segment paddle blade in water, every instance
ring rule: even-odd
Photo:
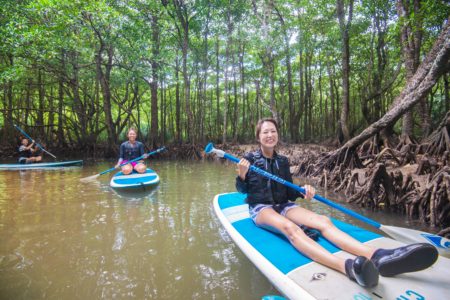
[[[95,180],[101,175],[99,174],[95,174],[95,175],[83,178],[80,179],[81,182],[87,182]]]
[[[406,228],[401,227],[389,226],[382,225],[379,229],[386,233],[393,238],[400,241],[408,244],[413,243],[423,242],[428,243],[434,246],[438,250],[440,255],[446,257],[450,258],[450,240],[446,238],[433,234],[417,230]]]

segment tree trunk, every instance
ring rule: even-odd
[[[277,111],[275,95],[275,72],[274,59],[271,48],[267,48],[269,49],[266,49],[266,54],[267,62],[266,66],[269,72],[270,88],[270,110],[272,114],[272,116],[277,122],[280,127],[282,126],[278,111]]]
[[[54,88],[52,84],[50,87],[50,94],[48,98],[48,105],[49,109],[48,112],[48,126],[46,127],[45,134],[47,145],[48,146],[53,146],[53,145],[55,141],[53,132],[54,120]]]
[[[162,113],[162,121],[161,119],[162,125],[161,142],[163,145],[166,144],[166,135],[168,130],[167,129],[167,110],[168,108],[166,102],[167,97],[166,94],[166,88],[165,86],[164,75],[162,75],[163,78],[160,78],[161,82],[161,89],[160,95],[161,107],[163,108]]]
[[[27,86],[25,100],[25,115],[23,119],[24,120],[24,124],[27,125],[30,112],[31,105],[32,101],[31,100],[32,84],[32,80],[33,79],[29,78],[27,80]]]
[[[57,137],[58,141],[57,145],[61,148],[66,146],[66,144],[64,136],[64,122],[63,118],[64,98],[64,78],[65,74],[60,76],[58,80],[58,106],[57,129]],[[66,51],[62,49],[61,50],[61,66],[62,70],[66,70]]]
[[[234,118],[233,124],[238,124],[238,100],[237,85],[236,72],[234,67],[235,65],[235,55],[233,52],[232,59],[233,70],[232,68],[233,74],[233,81],[234,107],[234,111],[233,120]],[[239,126],[232,126],[232,130],[233,142],[236,143],[237,141],[237,127]]]
[[[242,124],[249,124],[247,119],[246,98],[245,74],[244,59],[243,59],[245,51],[245,43],[242,42],[240,43],[239,60],[240,84],[241,93],[242,105]],[[242,134],[246,139],[247,135],[246,134],[246,130],[243,130]]]
[[[303,114],[303,120],[304,140],[306,141],[310,139],[311,135],[312,109],[313,104],[312,103],[313,99],[312,94],[312,82],[311,67],[313,52],[306,53],[305,61],[304,74],[305,88]]]
[[[78,71],[79,73],[78,57],[76,53],[72,52],[70,54],[70,63],[72,64],[73,72],[71,78],[69,79],[69,83],[72,94],[70,96],[72,97],[74,104],[75,112],[78,118],[77,127],[79,128],[80,132],[77,137],[78,139],[78,143],[83,147],[85,146],[87,133],[87,124],[86,126],[87,120],[86,111],[81,101],[79,90],[80,86],[79,85],[79,76]]]
[[[187,66],[188,44],[188,32],[189,28],[188,24],[185,24],[184,29],[182,45],[182,69],[184,84],[184,94],[185,106],[187,117],[187,139],[190,143],[194,144],[195,142],[192,127],[193,129],[193,115],[191,110],[190,101],[191,101],[190,96],[190,84],[189,71]]]
[[[216,45],[215,49],[216,55],[216,108],[215,131],[215,135],[219,140],[220,130],[220,79],[219,81],[220,75],[220,60],[219,62],[220,56],[220,51],[219,36],[217,36],[216,39]]]
[[[353,4],[354,0],[349,0],[348,11],[348,18],[346,23],[345,20],[345,13],[344,0],[337,0],[337,12],[340,28],[342,43],[342,86],[343,90],[342,101],[342,107],[340,119],[343,133],[346,141],[350,139],[350,134],[349,129],[348,120],[350,109],[349,100],[350,102],[350,61],[349,38],[349,31],[351,24],[353,13]]]
[[[184,88],[184,101],[187,117],[186,131],[187,135],[187,140],[191,143],[195,143],[195,138],[193,130],[194,126],[193,121],[193,114],[191,109],[190,88],[190,79],[188,67],[189,37],[189,21],[188,10],[186,4],[180,1],[173,0],[172,2],[174,6],[181,29],[180,36],[179,36],[181,44],[182,52],[182,69]]]
[[[151,18],[152,40],[152,58],[151,62],[152,70],[152,80],[150,84],[151,94],[151,122],[150,141],[151,147],[155,148],[158,147],[159,140],[158,115],[158,87],[160,67],[158,60],[159,60],[160,50],[160,40],[159,36],[160,32],[159,19],[156,13],[152,13]]]
[[[3,110],[4,123],[3,140],[8,141],[15,146],[17,145],[16,140],[12,141],[13,129],[13,124],[12,126],[13,118],[13,81],[9,79],[4,86],[4,112]],[[12,68],[14,60],[12,55],[8,55],[8,62]]]
[[[287,84],[288,86],[288,95],[289,117],[289,128],[291,141],[295,141],[295,130],[293,125],[294,115],[295,115],[294,108],[294,95],[293,88],[292,75],[290,43],[290,38],[286,30],[286,25],[283,17],[280,11],[275,6],[274,8],[276,11],[277,15],[282,27],[283,36],[285,45],[284,44],[285,49],[284,49],[286,61]]]
[[[205,144],[205,136],[204,132],[206,124],[209,124],[206,119],[207,91],[207,83],[209,63],[208,56],[209,58],[209,49],[208,45],[209,41],[209,32],[210,10],[210,6],[208,3],[207,20],[205,26],[204,36],[203,37],[204,49],[204,53],[202,61],[202,71],[203,75],[201,78],[201,106],[204,110],[204,118],[201,118],[201,128],[200,132],[201,142]],[[208,116],[211,117],[211,115]]]
[[[386,53],[386,45],[385,38],[387,31],[387,13],[381,9],[381,10],[376,9],[373,15],[374,31],[372,35],[372,49],[370,57],[370,61],[368,65],[372,67],[368,71],[368,75],[367,86],[361,87],[363,96],[361,100],[361,110],[364,118],[368,125],[372,124],[382,116],[383,108],[382,104],[383,96],[392,85],[397,77],[400,70],[400,66],[391,78],[385,78],[387,74],[386,69],[389,62]],[[383,87],[382,82],[386,82]]]
[[[195,144],[194,127],[194,117],[191,109],[190,88],[190,77],[187,63],[188,59],[189,45],[189,27],[190,18],[188,5],[183,1],[173,0],[171,1],[173,8],[169,6],[169,0],[162,0],[162,5],[166,8],[167,12],[173,19],[176,23],[179,41],[181,45],[182,53],[182,70],[184,85],[184,97],[187,119],[187,123],[185,127],[188,141]],[[180,138],[178,142],[181,142]]]
[[[449,111],[450,109],[450,89],[449,78],[449,74],[448,72],[443,76],[444,78],[444,85],[445,103],[445,111]]]
[[[410,1],[397,0],[397,12],[402,24],[400,37],[402,53],[405,65],[406,73],[406,80],[409,81],[409,79],[413,77],[420,63],[420,52],[422,40],[422,32],[420,18],[420,0],[413,0],[412,7],[410,7]],[[408,139],[413,133],[413,110],[409,110],[403,117],[402,137]],[[415,14],[412,20],[411,18],[411,14]],[[425,102],[426,98],[420,100]],[[426,114],[426,112],[422,112],[422,114]],[[426,115],[424,119],[428,119]],[[426,106],[426,103],[422,106]]]
[[[225,58],[224,74],[225,80],[225,100],[223,114],[223,124],[222,139],[222,143],[225,144],[227,140],[227,138],[228,104],[230,101],[229,89],[228,87],[229,83],[228,81],[229,77],[228,68],[229,70],[230,53],[230,49],[232,45],[233,41],[232,34],[234,26],[229,5],[226,13],[227,27],[227,40]]]
[[[101,41],[100,48],[97,53],[95,58],[96,62],[96,67],[98,79],[101,87],[103,99],[103,108],[105,113],[105,117],[106,127],[108,139],[108,148],[109,154],[112,154],[114,145],[118,144],[117,143],[117,137],[115,127],[112,116],[111,96],[110,83],[110,76],[112,68],[112,62],[114,49],[110,44],[107,48]],[[105,66],[105,71],[103,71],[103,54],[106,50],[108,60]]]
[[[43,70],[39,69],[37,70],[38,74],[37,84],[38,90],[38,105],[37,116],[35,124],[36,128],[36,138],[43,139],[44,139],[44,106],[45,90],[42,75],[42,71]]]
[[[281,121],[276,107],[275,98],[275,71],[273,49],[272,45],[270,43],[265,45],[263,50],[260,55],[264,68],[268,73],[270,89],[269,109],[270,109],[273,118],[278,122],[279,126],[281,126]],[[270,36],[271,24],[269,24],[274,3],[271,1],[263,3],[262,13],[257,12],[260,5],[253,0],[252,3],[255,16],[258,18],[261,25],[262,35],[262,41],[270,41]]]
[[[182,139],[181,130],[182,132],[181,123],[181,107],[180,94],[179,73],[179,61],[178,50],[177,53],[175,63],[175,68],[176,88],[176,96],[175,94],[176,102],[176,107],[175,105],[176,113],[176,139],[178,144],[182,144]]]
[[[319,112],[318,133],[318,137],[322,139],[323,135],[324,123],[323,121],[325,120],[323,112],[323,107],[324,107],[323,103],[322,84],[322,70],[323,70],[321,62],[319,62],[319,75],[318,80],[319,100]],[[319,53],[319,60],[321,56]],[[327,104],[325,102],[325,108]]]
[[[301,48],[299,52],[299,70],[298,68],[299,74],[299,88],[298,95],[299,93],[298,100],[298,109],[294,105],[293,110],[294,118],[292,122],[293,122],[293,129],[295,133],[294,140],[296,143],[300,141],[300,128],[299,128],[302,116],[304,112],[303,108],[303,103],[305,102],[304,73],[305,64],[304,62],[303,49]],[[301,39],[299,42],[302,43]]]
[[[336,100],[334,86],[334,73],[332,68],[329,62],[327,60],[327,68],[329,80],[329,87],[330,99],[331,113],[329,117],[327,117],[328,122],[327,123],[327,127],[332,130],[330,131],[334,134],[336,131],[336,117],[337,115],[335,107]]]

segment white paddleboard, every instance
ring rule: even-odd
[[[356,299],[365,300],[372,299],[376,300],[385,299],[411,300],[450,299],[450,259],[440,256],[437,262],[431,267],[423,271],[403,274],[393,277],[380,277],[379,284],[373,288],[364,288],[347,278],[347,276],[310,260],[295,249],[284,236],[275,234],[255,226],[249,215],[248,206],[245,202],[246,195],[238,193],[218,194],[214,199],[214,210],[220,221],[228,233],[237,245],[243,252],[280,292],[289,299]],[[369,244],[376,248],[393,248],[403,245],[402,243],[358,227],[333,219],[335,225],[363,243]],[[340,257],[349,258],[354,256],[339,249],[320,236],[318,242],[329,251]]]

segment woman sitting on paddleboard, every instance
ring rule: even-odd
[[[424,243],[413,244],[393,249],[375,249],[358,241],[335,226],[328,217],[320,215],[301,207],[293,202],[300,196],[310,200],[315,194],[315,189],[309,185],[305,185],[306,194],[304,195],[279,183],[266,178],[249,169],[250,165],[254,165],[287,181],[292,182],[288,159],[274,151],[278,141],[278,125],[274,119],[267,118],[259,121],[256,127],[256,137],[260,145],[260,150],[253,152],[247,153],[238,165],[239,174],[236,180],[237,191],[248,194],[246,200],[249,205],[250,215],[257,226],[283,233],[294,247],[303,254],[317,262],[345,274],[360,285],[366,287],[377,286],[379,274],[383,276],[394,276],[402,273],[422,270],[432,265],[438,259],[438,252],[432,245]],[[312,235],[306,230],[302,230],[302,226],[318,230],[322,236],[344,251],[355,255],[356,259],[346,259],[333,255],[314,240]]]
[[[145,173],[146,169],[146,165],[144,164],[142,160],[132,162],[128,164],[125,164],[126,163],[131,160],[135,159],[141,156],[145,159],[147,157],[144,151],[144,144],[136,140],[137,135],[137,131],[134,127],[130,127],[127,133],[128,141],[122,143],[120,147],[120,152],[119,159],[115,167],[118,167],[124,163],[121,169],[123,174],[128,175],[134,170],[139,173]]]
[[[34,140],[30,145],[28,145],[29,143],[28,139],[24,138],[23,138],[21,142],[21,145],[18,150],[19,152],[19,163],[24,164],[32,163],[41,161],[42,160],[42,156],[34,156],[35,149],[33,147],[35,143],[34,144]]]

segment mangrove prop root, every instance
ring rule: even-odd
[[[444,152],[450,152],[450,111],[446,115],[436,130],[429,136],[425,142],[427,146],[425,152],[433,156],[440,157],[444,156]],[[448,160],[447,163],[448,165]]]

